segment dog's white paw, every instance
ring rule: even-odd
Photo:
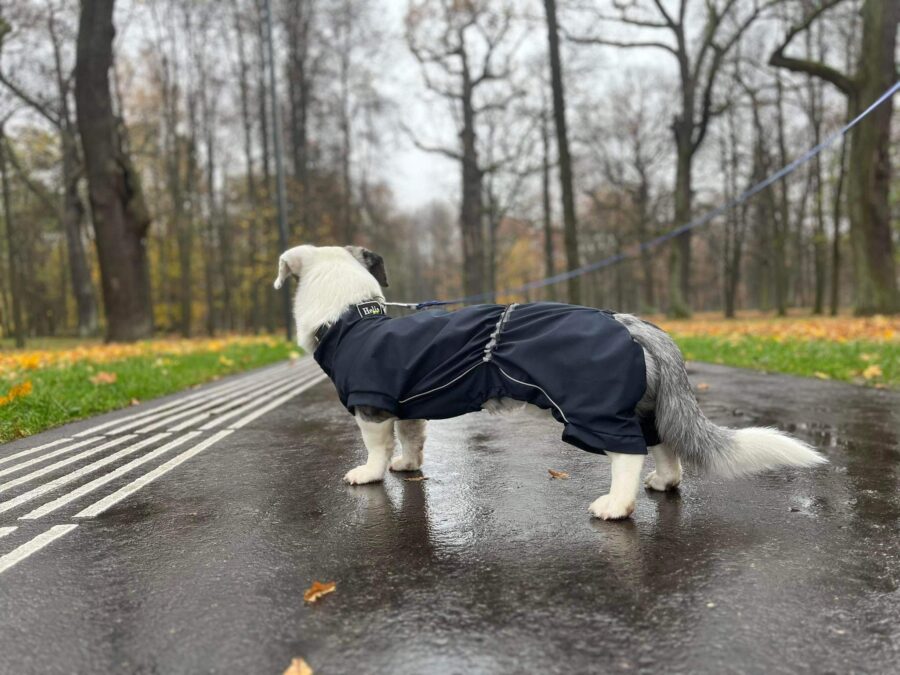
[[[390,466],[390,470],[399,472],[410,471],[415,471],[421,469],[421,461],[419,461],[402,455],[392,459]]]
[[[657,471],[653,471],[645,478],[644,483],[647,488],[656,491],[666,491],[676,488],[680,483],[680,479],[672,477],[666,477],[659,475]]]
[[[615,520],[627,518],[633,513],[635,505],[634,502],[626,503],[614,500],[611,495],[607,494],[595,500],[589,507],[589,512],[595,517],[605,520]]]
[[[383,479],[383,474],[372,468],[366,465],[361,465],[351,470],[345,475],[343,480],[350,485],[359,485],[382,481]]]

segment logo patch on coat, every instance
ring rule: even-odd
[[[370,301],[368,302],[360,303],[356,305],[358,311],[361,318],[364,318],[372,316],[380,316],[385,315],[384,307],[376,301]]]

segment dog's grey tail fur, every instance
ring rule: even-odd
[[[683,357],[675,342],[662,330],[650,323],[628,314],[615,314],[614,318],[625,326],[633,337],[644,349],[647,374],[647,392],[638,407],[639,414],[655,410],[657,429],[662,440],[686,464],[695,470],[727,477],[745,475],[782,466],[806,467],[826,463],[826,459],[808,445],[774,429],[767,428],[731,429],[715,425],[705,417],[699,407],[688,379]]]

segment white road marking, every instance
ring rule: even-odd
[[[86,475],[112,463],[168,436],[165,432],[144,439],[121,450],[47,483],[41,485],[4,502],[0,502],[0,514],[55,490]]]
[[[226,421],[252,410],[260,406],[278,396],[286,391],[293,389],[299,389],[308,383],[317,381],[323,375],[319,374],[315,374],[310,378],[299,382],[291,381],[282,386],[275,388],[256,398],[255,400],[249,401],[240,407],[226,414],[218,416],[200,427],[201,430],[209,430],[223,425]]]
[[[58,449],[46,454],[0,470],[0,476],[7,475],[28,467],[67,453],[71,451],[98,441],[104,440],[103,436],[96,436],[74,443],[71,445]]]
[[[62,438],[31,448],[19,452],[0,459],[0,465],[16,459],[33,454],[40,451],[60,444],[72,440],[71,438],[65,437],[67,438]]]
[[[101,445],[50,465],[0,485],[0,493],[9,489],[30,481],[34,479],[107,449],[136,437],[132,434],[113,439]]]
[[[15,525],[10,527],[0,527],[0,539],[10,534],[18,529]]]
[[[263,415],[278,407],[294,397],[314,386],[327,377],[323,372],[321,376],[310,381],[304,386],[292,391],[248,415],[229,427],[229,429],[234,430],[239,429]]]
[[[230,430],[223,430],[183,452],[151,471],[76,514],[73,518],[92,518],[101,514],[112,506],[141,489],[150,483],[234,432]]]
[[[200,399],[205,400],[242,386],[246,386],[247,382],[253,382],[282,372],[291,369],[292,365],[281,365],[276,367],[270,368],[261,373],[255,373],[209,387],[186,396],[181,396],[174,400],[151,409],[105,422],[91,427],[74,435],[75,438],[97,433],[104,429],[127,422],[148,417],[183,405]],[[123,430],[120,430],[106,433],[117,433]]]
[[[44,532],[18,547],[9,553],[0,557],[0,574],[42,549],[57,539],[77,528],[77,524],[67,524],[65,525],[57,525]]]
[[[154,460],[178,446],[200,435],[200,431],[192,431],[143,456],[133,460],[109,473],[103,475],[52,501],[47,503],[28,513],[19,517],[19,520],[33,520],[44,516],[125,474],[146,463]]]
[[[284,382],[294,380],[293,374],[288,374],[280,377],[262,381],[246,388],[241,388],[223,397],[217,397],[201,405],[156,419],[136,430],[139,433],[146,433],[161,428],[166,427],[170,424],[194,413],[199,413],[177,427],[172,428],[173,431],[182,429],[192,425],[195,420],[205,419],[221,410],[225,410],[241,403],[242,399],[268,387],[279,386]]]

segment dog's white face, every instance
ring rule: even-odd
[[[315,348],[313,336],[317,328],[323,324],[334,322],[349,305],[382,297],[381,287],[388,285],[383,260],[380,256],[362,247],[353,246],[343,247],[336,246],[318,247],[311,245],[301,245],[285,251],[280,257],[274,287],[279,290],[289,276],[296,277],[298,284],[294,300],[294,315],[296,324],[298,345],[310,352]]]

